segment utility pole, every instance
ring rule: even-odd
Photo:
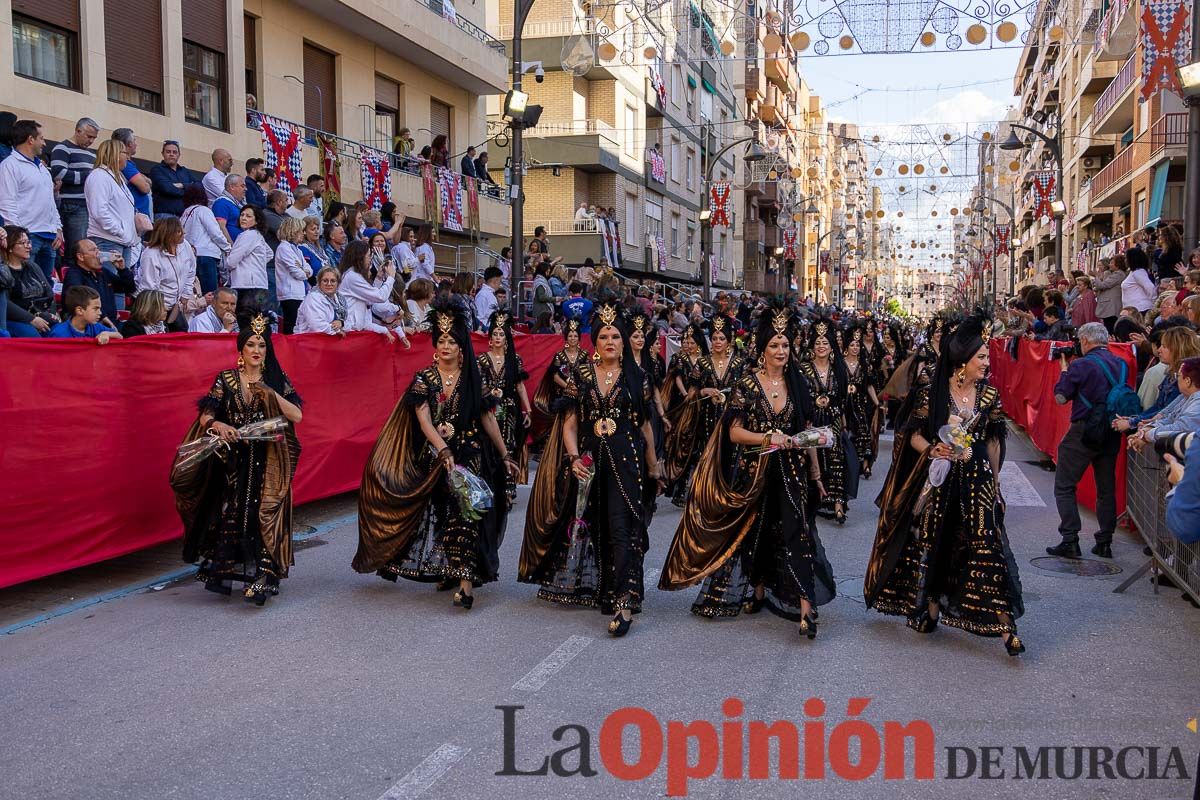
[[[511,207],[511,309],[515,319],[521,319],[520,309],[524,262],[523,257],[523,122],[514,120],[511,126],[512,134],[509,177],[509,196]],[[534,0],[514,0],[514,23],[512,44],[512,90],[521,92],[523,71],[522,50],[523,27],[533,4]]]
[[[1186,252],[1197,246],[1197,241],[1200,236],[1198,215],[1200,215],[1200,97],[1186,97],[1185,102],[1188,108],[1187,166],[1185,176],[1185,195],[1184,212],[1185,230],[1184,239]],[[1200,26],[1197,22],[1197,15],[1200,11],[1200,0],[1191,0],[1191,63],[1200,62]]]

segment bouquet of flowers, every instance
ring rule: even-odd
[[[816,428],[809,428],[791,437],[795,447],[800,448],[827,448],[833,445],[835,438],[832,430],[828,427],[820,427]],[[752,455],[769,454],[783,448],[780,446],[769,445],[749,448],[748,452]]]
[[[953,460],[960,460],[969,453],[974,441],[974,436],[968,431],[976,419],[975,415],[965,421],[957,415],[950,415],[948,422],[939,429],[938,436],[940,442],[952,447],[953,453],[950,458],[935,458],[929,466],[929,475],[914,507],[914,514],[919,514],[924,507],[933,489],[942,485],[950,472]]]
[[[491,509],[494,501],[492,492],[489,486],[476,475],[461,465],[456,465],[448,474],[448,480],[451,491],[458,503],[460,511],[465,519],[472,522],[480,521],[487,510]]]
[[[569,527],[569,538],[573,541],[585,535],[588,529],[587,524],[583,517],[586,507],[591,485],[595,475],[593,458],[589,453],[583,452],[579,460],[580,464],[588,470],[588,477],[578,480],[574,515]]]
[[[230,444],[210,430],[205,435],[179,446],[174,469],[187,470],[219,450],[229,448]],[[239,441],[282,441],[288,425],[284,417],[278,416],[265,420],[249,423],[237,429]]]

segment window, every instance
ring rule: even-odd
[[[1135,228],[1140,229],[1144,227],[1146,223],[1146,204],[1147,196],[1145,191],[1140,191],[1136,197]]]
[[[638,135],[638,122],[637,109],[632,105],[626,103],[625,110],[624,138],[625,146],[625,153],[632,155],[636,155],[638,151],[637,145]]]
[[[696,229],[695,225],[690,220],[687,225],[686,259],[690,264],[694,258],[694,249]]]
[[[117,82],[110,79],[107,86],[107,96],[110,101],[135,107],[157,113],[162,113],[162,99],[160,94]]]
[[[648,197],[646,200],[645,216],[646,238],[647,245],[653,245],[657,237],[662,236],[662,209],[661,202]]]
[[[163,51],[163,10],[160,0],[105,0],[105,18],[117,24],[105,24],[105,61],[109,100],[158,113],[163,111],[164,62]]]
[[[257,74],[257,62],[256,19],[249,15],[244,15],[244,52],[246,93],[255,97],[261,110],[261,100],[259,96]]]
[[[696,87],[689,84],[687,92],[687,112],[689,119],[696,120],[697,104],[697,91]]]
[[[678,64],[672,65],[670,90],[671,100],[676,107],[680,107],[682,96],[681,90],[682,80],[682,66]]]
[[[625,229],[622,233],[621,239],[623,243],[635,244],[639,241],[638,232],[636,226],[639,214],[638,196],[634,193],[626,192],[625,215]]]
[[[678,173],[680,142],[678,138],[673,137],[671,141],[670,150],[670,155],[667,162],[668,170],[668,177],[672,182],[679,183],[679,177]]]
[[[225,68],[223,55],[185,40],[184,45],[184,102],[186,119],[211,128],[224,130],[224,80]]]
[[[689,148],[686,154],[686,164],[685,179],[687,188],[689,189],[693,188],[694,182],[695,153],[693,149]]]
[[[717,256],[718,254],[718,262],[723,268],[726,264],[727,234],[721,233],[719,241]]]
[[[375,92],[376,96],[374,109],[373,144],[377,149],[388,151],[392,149],[395,135],[399,127],[400,89],[399,84],[383,76],[375,75]]]
[[[304,122],[307,127],[323,131],[337,132],[336,58],[334,54],[304,42],[303,49],[304,108]]]
[[[431,99],[430,125],[431,131],[431,138],[440,134],[445,134],[447,138],[447,144],[452,153],[453,148],[450,143],[452,138],[451,133],[451,106],[440,101]]]
[[[13,15],[14,72],[21,76],[71,89],[78,89],[78,45],[76,32],[48,25],[29,18]]]
[[[679,236],[680,218],[679,214],[672,214],[671,220],[670,239],[670,254],[673,256],[678,256],[679,250]]]

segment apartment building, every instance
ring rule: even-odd
[[[358,151],[363,145],[390,151],[395,132],[409,127],[420,147],[438,134],[447,134],[455,162],[469,144],[484,145],[487,136],[485,97],[506,90],[507,62],[503,44],[485,32],[484,7],[464,3],[455,8],[439,0],[381,0],[368,6],[334,0],[43,0],[0,0],[0,19],[8,29],[0,38],[0,107],[42,122],[51,141],[71,135],[76,118],[93,117],[108,132],[117,127],[131,127],[142,141],[137,157],[155,163],[163,139],[182,142],[183,164],[202,174],[211,167],[210,152],[219,146],[232,152],[238,172],[245,159],[262,155],[261,138],[246,105],[304,129],[304,173],[318,173],[318,155],[311,135],[321,131],[340,137],[342,194],[347,200],[362,197]],[[420,179],[415,174],[392,170],[392,198],[400,212],[418,220],[425,215]],[[503,239],[509,230],[509,206],[496,198],[480,198],[482,234]],[[444,232],[445,241],[466,241],[466,237]]]
[[[545,75],[541,83],[526,77],[521,86],[544,110],[538,125],[525,131],[525,236],[542,225],[553,239],[553,252],[575,266],[590,256],[598,262],[604,252],[603,231],[593,222],[574,218],[580,205],[606,209],[620,227],[619,268],[627,276],[698,285],[707,259],[705,235],[700,218],[708,160],[737,132],[732,61],[723,55],[716,31],[725,27],[732,12],[727,6],[674,0],[643,16],[622,6],[595,7],[566,0],[538,0],[523,29],[523,59],[540,62]],[[733,286],[738,270],[729,230],[714,229],[712,247],[718,266],[714,286]],[[512,4],[492,4],[502,39],[513,37]],[[735,155],[733,151],[711,166],[714,181],[732,178]],[[506,181],[506,147],[492,163],[497,181]],[[565,69],[562,55],[589,54],[583,69],[570,57]],[[503,126],[498,102],[492,108],[493,131]],[[666,167],[657,178],[649,163],[657,155]]]

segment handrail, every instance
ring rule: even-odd
[[[618,144],[616,128],[608,123],[598,119],[589,119],[583,120],[577,119],[575,120],[543,120],[536,126],[525,131],[526,136],[588,135],[593,134],[602,135]]]
[[[449,5],[443,0],[418,0],[419,3],[454,25],[467,34],[478,40],[491,49],[502,54],[506,52],[506,44],[484,30],[457,13],[453,5]],[[450,15],[446,11],[448,6],[450,10]]]
[[[1177,147],[1187,146],[1188,130],[1188,114],[1184,112],[1162,114],[1153,124],[1151,128],[1151,156],[1156,155],[1168,146]]]
[[[581,220],[569,219],[546,219],[524,220],[525,235],[532,236],[535,229],[540,226],[545,228],[547,235],[596,234],[600,233],[597,218],[589,217]]]
[[[1136,73],[1135,66],[1136,54],[1126,61],[1113,80],[1096,101],[1093,111],[1093,120],[1100,121],[1116,106],[1117,102],[1126,91],[1133,85]]]
[[[1130,173],[1133,167],[1133,159],[1136,143],[1132,143],[1122,151],[1092,179],[1091,185],[1092,193],[1098,197]]]

